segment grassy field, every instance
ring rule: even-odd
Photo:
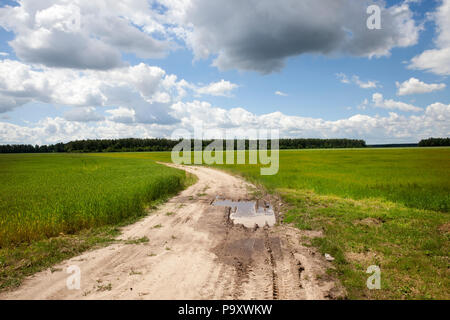
[[[450,148],[405,148],[401,149],[343,149],[299,150],[284,150],[280,152],[280,168],[278,174],[271,176],[260,176],[260,165],[219,165],[220,167],[239,174],[248,179],[262,183],[270,192],[280,188],[286,188],[296,190],[309,190],[322,195],[336,195],[344,198],[361,199],[376,198],[402,204],[408,207],[446,212],[450,211]],[[109,153],[107,157],[149,159],[165,162],[171,162],[170,152],[156,152],[154,153]]]
[[[184,171],[174,169],[143,159],[125,159],[75,154],[20,154],[20,155],[0,155],[0,175],[2,183],[0,187],[0,289],[20,282],[22,276],[69,256],[80,252],[93,245],[111,240],[116,233],[116,226],[125,222],[133,221],[145,214],[145,209],[154,202],[162,200],[184,188],[188,180]]]
[[[268,191],[280,195],[287,204],[284,214],[286,223],[291,223],[301,229],[322,229],[326,237],[311,240],[303,239],[304,244],[316,246],[324,253],[328,253],[337,258],[334,262],[336,269],[329,271],[338,276],[347,289],[349,298],[364,299],[450,299],[449,245],[450,229],[449,207],[450,203],[450,148],[436,148],[426,149],[413,148],[409,149],[370,149],[281,151],[279,173],[274,176],[260,176],[259,165],[220,165],[221,168],[243,176],[247,179],[261,185]],[[366,270],[371,265],[378,265],[381,269],[382,290],[368,290],[366,286]],[[170,162],[170,153],[130,153],[126,154],[110,154],[111,157],[144,158]]]
[[[284,221],[302,229],[323,230],[324,238],[301,239],[302,244],[319,247],[322,253],[328,253],[335,257],[333,273],[339,278],[347,289],[349,298],[364,299],[450,299],[449,243],[450,237],[450,148],[406,148],[402,149],[369,149],[280,151],[280,172],[274,176],[260,176],[260,165],[222,165],[218,166],[260,185],[269,192],[280,195],[287,204],[284,208]],[[116,232],[114,224],[142,214],[144,205],[149,201],[166,196],[171,189],[180,190],[186,178],[182,172],[162,167],[148,160],[171,162],[169,152],[155,153],[119,153],[74,155],[9,155],[0,157],[0,175],[5,182],[0,188],[0,238],[5,247],[0,249],[0,280],[8,285],[18,283],[17,277],[10,271],[12,267],[33,271],[35,266],[49,265],[53,262],[86,249],[94,244],[110,241]],[[368,290],[366,286],[366,270],[371,264],[381,267],[381,290]],[[76,236],[66,235],[47,240],[47,237],[61,233],[72,233],[81,230]],[[12,248],[13,243],[32,243]],[[29,258],[37,256],[38,264]],[[93,229],[89,226],[107,226]],[[18,261],[26,266],[18,266]]]
[[[376,198],[402,204],[408,207],[448,212],[450,208],[450,149],[368,149],[325,150],[283,151],[280,156],[280,169],[278,174],[273,176],[260,176],[258,168],[251,166],[226,165],[225,168],[239,173],[250,179],[260,181],[270,190],[285,188],[297,190],[309,190],[322,195],[335,195],[345,198],[359,199]]]

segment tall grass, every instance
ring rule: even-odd
[[[0,242],[0,247],[47,238],[61,234],[71,234],[86,228],[116,224],[127,219],[143,215],[145,207],[152,201],[163,198],[182,189],[185,181],[185,172],[166,167],[145,159],[125,159],[72,154],[22,155],[0,155],[0,162]]]

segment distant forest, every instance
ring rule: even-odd
[[[0,145],[0,153],[41,153],[64,152],[79,152],[83,153],[96,152],[137,152],[160,151],[170,151],[182,140],[173,140],[161,138],[149,139],[141,139],[130,138],[126,139],[79,140],[66,143],[60,143],[52,145]],[[279,149],[306,149],[329,148],[354,148],[377,147],[399,147],[418,146],[415,144],[396,144],[367,146],[365,140],[343,139],[279,139]],[[450,138],[428,138],[430,139],[421,140],[418,145],[420,147],[450,146]],[[202,140],[202,147],[203,149],[210,144],[213,140]],[[245,140],[245,148],[249,150],[249,140]],[[192,151],[194,147],[194,140],[191,140]],[[269,139],[266,147],[271,148]],[[224,141],[224,151],[226,148],[226,141]],[[236,139],[233,144],[237,146]]]
[[[0,145],[0,153],[40,153],[63,152],[81,152],[85,153],[92,152],[137,152],[160,151],[170,151],[182,140],[173,140],[161,138],[155,139],[140,139],[130,138],[128,139],[116,139],[109,140],[105,139],[99,140],[87,140],[73,141],[66,143],[60,143],[52,145]],[[341,139],[279,139],[279,149],[304,149],[327,148],[363,148],[367,145],[364,140]],[[213,140],[202,140],[202,147],[203,149],[210,144]],[[245,148],[249,150],[249,140],[245,140]],[[267,140],[267,148],[271,148],[270,140]],[[192,151],[194,147],[194,140],[191,140]],[[224,141],[224,151],[226,148],[226,141]],[[236,139],[233,144],[237,146]]]
[[[428,139],[422,140],[419,142],[419,146],[421,147],[425,147],[444,146],[450,146],[450,138],[430,138]]]

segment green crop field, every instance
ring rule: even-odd
[[[450,207],[450,148],[406,148],[402,149],[369,149],[280,151],[279,173],[273,176],[260,176],[260,165],[218,165],[218,167],[240,175],[253,182],[261,185],[269,192],[279,194],[287,204],[284,211],[286,223],[291,223],[301,229],[323,230],[325,238],[304,239],[304,244],[318,246],[323,253],[328,253],[335,257],[335,270],[330,271],[341,279],[348,292],[349,298],[368,299],[450,299],[449,245],[450,241],[450,220],[448,211]],[[371,265],[377,265],[381,267],[382,290],[368,290],[366,286],[366,270]],[[170,153],[138,153],[108,154],[112,157],[144,158],[170,162]]]
[[[155,201],[163,199],[184,188],[186,181],[186,175],[184,171],[173,169],[144,159],[115,159],[107,157],[72,154],[20,154],[18,155],[0,155],[0,178],[2,182],[0,186],[0,288],[17,283],[17,274],[13,271],[18,267],[24,269],[38,270],[40,265],[47,265],[50,258],[55,261],[68,255],[61,256],[56,253],[62,242],[65,251],[72,251],[75,255],[81,247],[86,248],[103,238],[97,233],[86,238],[91,244],[81,243],[67,236],[79,232],[83,232],[104,226],[113,226],[145,215],[145,208]],[[51,237],[53,242],[45,241]],[[20,267],[25,262],[26,267]]]
[[[328,253],[335,257],[333,274],[340,279],[347,290],[349,298],[366,299],[450,299],[449,245],[450,241],[450,148],[406,148],[395,149],[286,150],[280,152],[280,165],[278,174],[273,176],[260,176],[260,165],[216,165],[216,167],[239,175],[263,187],[266,191],[280,195],[286,204],[283,208],[284,222],[306,230],[323,230],[324,238],[300,239],[304,245],[318,247],[322,253]],[[0,155],[0,175],[2,179],[0,198],[0,282],[0,288],[17,284],[22,276],[38,269],[28,265],[44,266],[85,249],[110,237],[89,230],[93,227],[114,225],[124,220],[142,215],[144,206],[153,200],[166,197],[172,191],[180,190],[187,181],[183,172],[161,166],[152,161],[171,162],[170,152],[146,153],[57,154],[53,155]],[[366,289],[367,269],[370,265],[381,266],[382,290]],[[46,238],[61,234],[77,233],[77,237],[61,236],[46,241]],[[62,248],[70,253],[61,256],[55,253]],[[13,271],[21,268],[28,270],[19,276]],[[30,256],[38,256],[40,260],[36,262]]]
[[[142,215],[146,204],[182,189],[185,172],[140,159],[113,159],[105,157],[94,157],[83,155],[2,155],[0,159],[0,174],[2,182],[0,186],[0,246],[42,239],[64,233],[70,234],[85,228],[118,223],[128,218]]]

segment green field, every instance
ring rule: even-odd
[[[260,176],[260,165],[217,165],[220,167],[239,174],[250,180],[263,183],[269,191],[274,191],[279,188],[287,188],[297,190],[309,190],[322,195],[336,195],[344,198],[361,199],[376,198],[402,204],[411,208],[426,209],[448,212],[450,208],[450,148],[406,148],[402,149],[343,149],[299,150],[284,150],[280,152],[280,162],[278,174],[271,176]],[[156,152],[154,153],[109,153],[109,157],[150,159],[165,162],[171,162],[170,152]]]
[[[280,169],[278,174],[273,176],[260,176],[259,171],[249,166],[225,166],[229,169],[238,172],[251,179],[261,181],[270,191],[279,188],[286,188],[298,190],[310,190],[318,194],[327,195],[335,195],[345,198],[360,199],[377,198],[403,204],[411,208],[427,209],[448,212],[450,208],[450,149],[389,149],[373,150],[352,149],[347,150],[321,150],[287,151],[282,152],[280,158]]]
[[[349,298],[396,299],[450,299],[449,264],[450,223],[448,213],[450,206],[450,148],[406,148],[400,149],[293,150],[280,151],[280,172],[274,176],[260,176],[260,165],[220,165],[219,168],[241,175],[269,192],[280,195],[287,204],[284,208],[284,221],[302,229],[323,230],[324,238],[301,239],[303,244],[319,247],[322,252],[333,255],[335,268],[329,272],[338,277],[347,289]],[[93,227],[110,226],[143,215],[145,205],[154,200],[166,197],[172,191],[180,190],[187,181],[183,172],[158,165],[151,160],[170,162],[170,152],[151,153],[54,154],[46,155],[0,155],[0,175],[3,183],[0,187],[0,281],[0,288],[19,283],[18,277],[12,270],[20,269],[20,263],[26,262],[26,274],[67,256],[75,254],[96,243],[110,239],[111,229],[106,230],[106,236]],[[377,265],[381,268],[382,290],[367,290],[365,269],[371,265]],[[61,247],[70,252],[62,256],[55,254]],[[46,239],[61,233],[77,235]],[[29,256],[39,256],[37,263]]]
[[[111,239],[116,231],[114,227],[127,221],[133,221],[145,214],[145,209],[154,202],[163,200],[184,188],[187,181],[185,172],[167,167],[144,159],[115,159],[107,157],[72,154],[20,154],[20,155],[0,155],[0,175],[2,183],[0,187],[0,288],[18,284],[23,276],[59,260],[78,253],[94,245]]]
[[[142,216],[146,205],[153,201],[167,196],[182,189],[185,177],[185,172],[140,159],[113,159],[106,157],[94,157],[83,155],[56,155],[4,155],[0,157],[0,174],[2,182],[0,186],[0,246],[15,244],[51,237],[61,233],[70,234],[86,228],[115,224],[132,217]]]

